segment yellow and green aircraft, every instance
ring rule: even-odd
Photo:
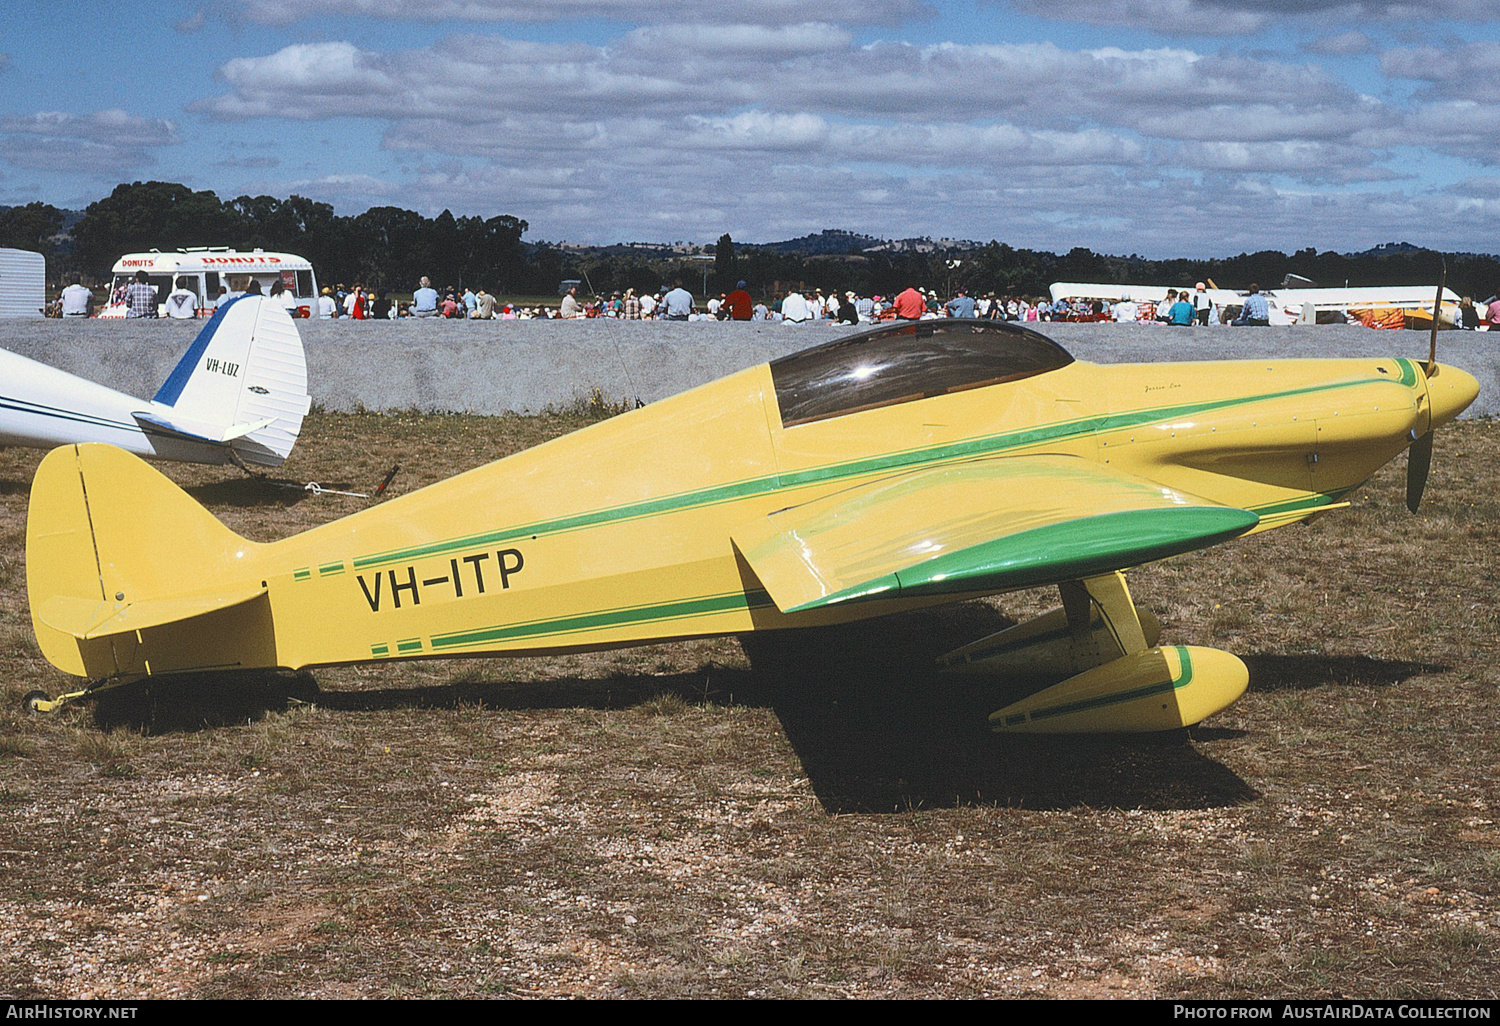
[[[144,677],[236,668],[292,668],[441,656],[531,655],[824,625],[1023,588],[1058,585],[1063,608],[943,656],[947,673],[1035,674],[1054,681],[990,717],[997,731],[1158,731],[1194,723],[1236,700],[1248,681],[1243,662],[1206,647],[1156,646],[1160,625],[1134,607],[1123,574],[1132,567],[1325,514],[1399,452],[1411,445],[1409,504],[1419,501],[1434,432],[1477,397],[1476,379],[1452,366],[1400,358],[1095,365],[1078,361],[1042,334],[996,321],[934,320],[878,327],[749,369],[284,540],[262,545],[237,536],[156,470],[121,450],[97,443],[57,448],[41,462],[31,493],[27,541],[28,596],[37,640],[54,666],[94,682],[57,700],[30,698],[38,710]]]

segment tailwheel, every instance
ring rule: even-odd
[[[39,690],[30,691],[23,697],[23,707],[30,713],[54,713],[66,706],[76,702],[94,697],[101,693],[145,679],[145,675],[138,674],[124,676],[98,679],[90,682],[81,689],[67,692],[54,699],[49,697],[46,692]]]

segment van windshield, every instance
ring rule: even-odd
[[[124,302],[125,289],[135,281],[135,272],[128,273],[117,273],[113,275],[111,287],[110,303],[115,304]],[[157,290],[158,302],[164,302],[166,298],[175,288],[175,278],[169,274],[151,274],[148,278],[150,284]]]

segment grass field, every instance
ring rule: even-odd
[[[45,718],[20,711],[22,694],[70,684],[40,657],[31,634],[24,587],[25,506],[39,452],[0,450],[0,868],[0,997],[615,996],[1496,997],[1500,986],[1500,726],[1496,591],[1500,589],[1500,423],[1468,421],[1443,431],[1421,516],[1403,507],[1404,461],[1384,469],[1345,512],[1134,572],[1132,591],[1166,623],[1165,640],[1231,649],[1251,667],[1251,689],[1237,705],[1186,733],[1140,739],[999,738],[984,730],[997,691],[932,683],[922,669],[931,654],[1056,604],[1056,592],[1035,591],[837,632],[818,645],[856,655],[851,669],[772,690],[759,685],[734,639],[546,659],[423,662],[139,687]],[[580,426],[580,416],[476,418],[314,414],[282,476],[367,492],[398,462],[397,494]],[[220,469],[164,468],[237,531],[264,541],[352,512],[363,501],[302,493]]]

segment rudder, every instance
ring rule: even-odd
[[[197,336],[139,418],[160,427],[201,440],[227,445],[245,463],[278,467],[290,453],[311,402],[308,392],[305,353],[297,328],[283,308],[263,297],[241,296],[222,305]]]
[[[45,658],[67,673],[93,678],[247,665],[274,665],[274,638],[265,586],[257,571],[259,545],[237,535],[164,476],[131,454],[107,445],[87,444],[56,448],[44,458],[33,481],[27,527],[27,586],[34,631]]]

